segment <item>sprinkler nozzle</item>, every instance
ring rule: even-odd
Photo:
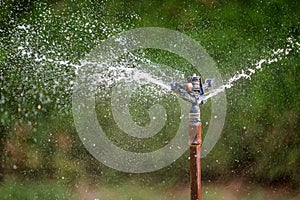
[[[204,88],[206,89],[210,87],[214,87],[215,85],[214,79],[209,78],[205,80]]]
[[[197,76],[196,74],[192,74],[194,75],[187,78],[187,83],[182,83],[172,82],[171,85],[171,90],[177,94],[182,98],[196,105],[200,105],[205,103],[204,93],[204,89],[215,86],[214,85],[214,83],[213,79],[206,79],[204,84],[202,84],[202,80],[201,76]]]

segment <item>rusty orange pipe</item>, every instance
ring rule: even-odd
[[[201,155],[202,133],[202,124],[200,121],[200,111],[199,106],[198,106],[193,105],[191,109],[190,114],[189,134],[190,156],[190,185],[191,189],[190,193],[191,197],[191,200],[202,200],[202,195],[201,174],[201,161],[200,159]]]

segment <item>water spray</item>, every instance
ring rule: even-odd
[[[171,82],[171,89],[183,99],[193,104],[192,105],[189,114],[189,130],[188,128],[190,151],[190,178],[191,196],[191,200],[202,200],[201,175],[201,165],[200,156],[202,140],[202,124],[200,118],[200,105],[204,104],[206,101],[204,94],[204,89],[211,87],[214,83],[212,79],[207,79],[203,85],[202,81],[202,77],[195,74],[192,76],[188,76],[187,83],[183,83]]]

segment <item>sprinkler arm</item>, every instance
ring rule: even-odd
[[[199,105],[204,103],[203,100],[204,100],[201,96],[203,95],[197,94],[196,95],[194,91],[188,91],[187,88],[188,84],[187,83],[183,83],[173,82],[171,84],[171,90],[178,95],[183,99],[193,104],[195,104]]]
[[[206,101],[205,95],[204,94],[203,89],[207,89],[214,86],[214,80],[212,79],[206,79],[205,82],[205,84],[201,85],[200,90],[198,91],[192,90],[188,90],[189,83],[183,83],[173,82],[169,85],[171,85],[171,90],[178,95],[183,99],[195,105],[195,104],[198,105],[204,104]]]

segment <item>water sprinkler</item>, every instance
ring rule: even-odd
[[[201,175],[201,167],[200,156],[202,140],[202,124],[200,118],[200,105],[204,104],[206,101],[204,94],[204,89],[211,87],[214,83],[212,79],[206,79],[204,85],[202,82],[202,77],[195,74],[192,76],[188,76],[187,83],[183,83],[171,82],[171,89],[183,99],[191,103],[192,104],[189,115],[189,130],[188,128],[190,151],[190,178],[191,196],[191,200],[202,200]]]

